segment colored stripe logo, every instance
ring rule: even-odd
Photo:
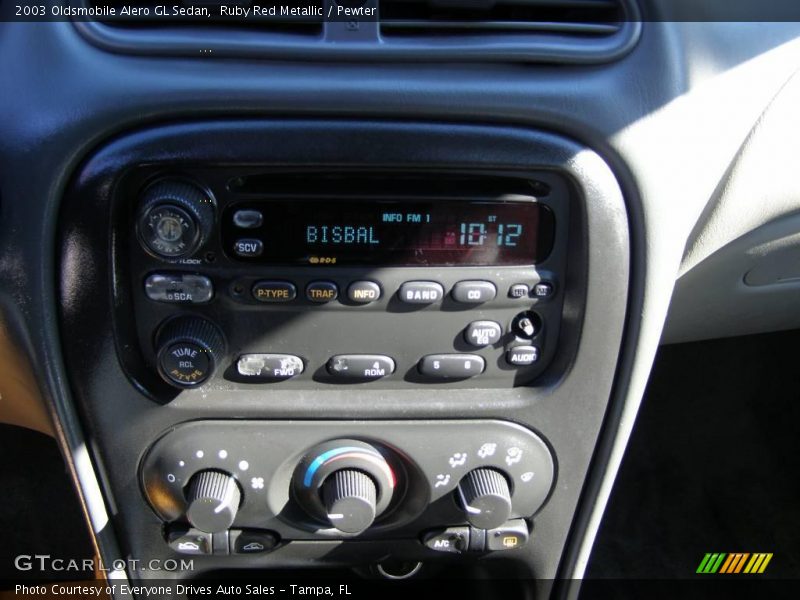
[[[759,574],[764,573],[773,556],[773,553],[706,553],[695,573],[702,574]]]

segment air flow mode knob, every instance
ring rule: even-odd
[[[190,481],[187,493],[188,506],[186,515],[190,523],[199,530],[210,533],[225,531],[233,524],[241,501],[241,492],[238,485],[232,476],[221,471],[205,470],[194,475]]]
[[[157,336],[157,360],[159,373],[170,385],[185,388],[198,386],[208,379],[221,361],[225,346],[222,334],[214,324],[201,317],[179,317],[169,321],[163,325]]]
[[[190,256],[197,252],[209,238],[213,230],[215,211],[214,202],[210,195],[197,185],[182,180],[161,180],[145,190],[139,203],[137,227],[140,242],[148,252],[164,259],[176,259]]]
[[[475,527],[481,529],[492,529],[502,526],[509,518],[512,510],[511,495],[507,479],[501,472],[488,468],[479,468],[468,473],[459,483],[458,490],[467,519]]]

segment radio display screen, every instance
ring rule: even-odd
[[[288,201],[241,202],[227,208],[223,217],[223,245],[227,254],[237,260],[266,264],[296,265],[397,266],[519,266],[535,264],[546,258],[552,248],[554,233],[554,216],[547,207],[533,200],[480,201],[446,200],[412,201],[327,200],[298,200]]]

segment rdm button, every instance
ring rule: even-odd
[[[287,302],[293,300],[296,296],[296,288],[293,283],[282,281],[262,281],[255,283],[252,289],[253,298],[261,302],[271,303],[280,302]]]
[[[331,376],[341,379],[358,380],[372,380],[386,377],[395,371],[395,364],[392,358],[382,355],[337,355],[330,358],[327,364],[327,369]]]

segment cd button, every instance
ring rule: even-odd
[[[413,304],[430,304],[441,300],[444,294],[444,290],[441,284],[436,282],[424,281],[411,281],[402,284],[399,291],[399,297],[402,302]]]
[[[463,303],[477,304],[486,302],[495,298],[496,294],[496,287],[493,283],[486,281],[463,281],[456,283],[451,293],[453,298],[456,302]]]
[[[286,302],[293,300],[296,296],[296,288],[293,283],[282,281],[262,281],[254,284],[252,291],[253,298],[258,301],[267,303]]]
[[[468,325],[464,333],[466,342],[471,345],[477,347],[483,347],[492,345],[498,342],[502,335],[502,328],[498,323],[491,321],[475,321]]]
[[[335,300],[338,296],[338,288],[336,284],[332,282],[322,281],[310,282],[306,288],[306,297],[309,301],[317,303],[326,303]]]
[[[471,377],[479,374],[483,372],[485,367],[485,361],[481,356],[470,354],[440,354],[424,356],[420,361],[418,367],[420,373],[429,377],[444,379],[462,379]]]
[[[371,380],[383,378],[393,373],[395,369],[395,363],[392,358],[382,355],[337,355],[330,358],[327,364],[327,369],[330,375],[336,378],[354,380]]]
[[[506,361],[513,366],[528,366],[536,363],[539,359],[540,352],[538,347],[534,346],[518,346],[508,350],[506,354]]]
[[[347,294],[348,300],[355,303],[364,304],[376,301],[381,297],[381,288],[377,283],[370,281],[355,281],[348,287]]]
[[[256,239],[240,239],[235,242],[234,249],[235,254],[241,257],[259,257],[263,252],[263,241]]]
[[[260,227],[263,222],[263,217],[262,213],[256,210],[239,210],[234,213],[233,218],[234,226],[245,229],[254,229]]]

